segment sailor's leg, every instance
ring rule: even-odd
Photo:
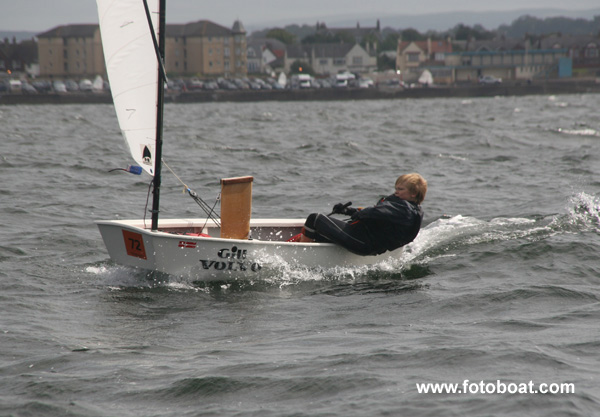
[[[316,214],[313,219],[314,229],[317,236],[342,246],[352,252],[362,255],[367,255],[371,254],[371,246],[367,235],[362,226],[344,221],[321,214]]]

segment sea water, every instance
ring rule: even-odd
[[[176,176],[164,168],[161,217],[202,217],[201,209],[183,192],[186,185],[212,205],[218,196],[220,178],[254,175],[253,217],[303,218],[310,212],[329,212],[335,203],[352,201],[355,206],[372,205],[380,195],[392,194],[395,179],[403,173],[420,172],[428,181],[424,226],[416,240],[406,247],[401,262],[366,268],[307,271],[285,267],[267,280],[204,284],[191,278],[152,276],[111,263],[93,220],[139,218],[146,215],[150,178],[111,170],[131,164],[111,105],[0,106],[2,141],[0,148],[0,304],[0,416],[503,416],[588,416],[600,413],[600,332],[600,262],[600,95],[584,95],[367,101],[170,104],[166,106],[164,160]]]

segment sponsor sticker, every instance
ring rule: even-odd
[[[192,249],[196,248],[197,245],[196,242],[184,241],[179,241],[178,247],[183,248],[188,248]]]
[[[221,260],[200,260],[203,270],[212,269],[220,271],[248,271],[257,272],[261,270],[262,266],[256,262],[251,262],[246,259],[247,250],[238,248],[235,245],[231,248],[225,248],[218,250],[217,257]]]

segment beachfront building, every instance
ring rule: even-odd
[[[207,20],[197,22],[185,24],[171,24],[167,25],[165,53],[166,69],[169,74],[186,75],[194,75],[202,77],[216,77],[245,76],[247,72],[247,58],[246,33],[242,24],[239,20],[234,23],[232,30]]]
[[[425,41],[406,41],[398,40],[398,46],[396,56],[396,70],[400,72],[403,81],[408,82],[416,82],[426,69],[431,72],[435,83],[447,83],[451,82],[451,73],[448,68],[444,68],[446,55],[453,52],[453,46],[450,40],[433,40],[430,38]]]
[[[270,38],[249,38],[247,48],[247,61],[248,73],[259,74],[271,74],[283,67],[283,57],[285,56],[286,46],[284,43],[276,39]]]
[[[73,25],[59,26],[38,35],[38,56],[40,76],[45,77],[89,77],[105,73],[105,67],[101,44],[100,34],[98,25],[90,24],[75,24]]]
[[[405,82],[415,82],[426,69],[432,73],[434,84],[475,83],[482,77],[489,76],[504,80],[530,80],[541,78],[569,77],[572,73],[570,55],[577,53],[577,47],[570,51],[557,42],[543,41],[532,45],[528,39],[500,39],[491,40],[447,41],[399,41],[396,61],[397,67]]]
[[[600,73],[600,36],[580,35],[551,35],[539,41],[540,49],[567,49],[567,55],[572,61],[573,71],[580,76],[595,76]]]
[[[317,75],[331,75],[347,71],[354,73],[369,73],[377,69],[377,58],[375,48],[368,45],[364,48],[358,44],[340,43],[326,43],[321,44],[289,45],[286,52],[284,63],[285,72],[289,72],[292,64],[296,61],[304,62],[310,65]]]
[[[241,21],[236,21],[231,29],[219,25],[208,20],[185,24],[168,24],[166,28],[165,67],[169,75],[193,75],[205,77],[232,76],[243,76],[247,74],[246,53],[246,33]],[[60,26],[38,35],[38,56],[40,68],[40,76],[58,78],[84,78],[106,73],[98,24]]]
[[[538,78],[542,78],[570,76],[570,63],[568,59],[568,50],[564,48],[549,48],[541,49],[532,46],[528,40],[510,40],[501,39],[488,41],[471,41],[466,43],[464,51],[447,54],[445,65],[452,70],[452,79],[457,82],[476,82],[480,77],[489,75],[504,80],[530,80]]]

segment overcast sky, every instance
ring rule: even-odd
[[[184,23],[207,19],[229,28],[236,19],[240,19],[247,29],[268,27],[291,23],[314,25],[317,20],[327,22],[339,17],[360,22],[364,16],[364,26],[373,26],[373,15],[380,18],[382,26],[386,26],[385,15],[415,15],[444,12],[469,11],[500,11],[534,9],[562,9],[577,10],[598,9],[600,5],[598,0],[571,0],[567,2],[563,0],[506,0],[493,2],[482,0],[376,0],[365,1],[343,0],[214,0],[210,1],[194,0],[167,0],[167,23]],[[26,31],[43,32],[59,25],[79,23],[97,23],[97,12],[95,0],[0,0],[0,31]]]

